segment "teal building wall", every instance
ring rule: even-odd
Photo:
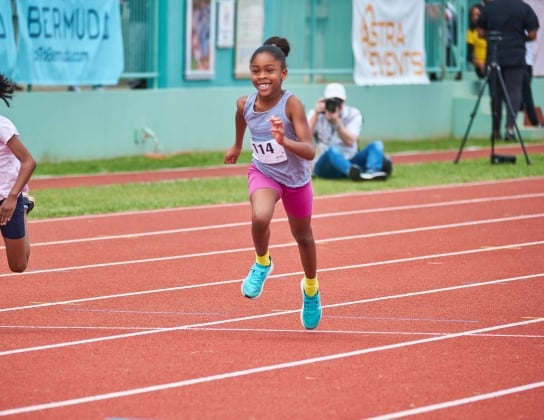
[[[148,90],[118,90],[70,92],[22,92],[17,94],[10,108],[4,114],[16,124],[24,141],[38,161],[57,161],[105,158],[151,153],[173,153],[195,151],[226,150],[234,142],[234,115],[236,98],[253,90],[249,81],[242,87],[152,89]],[[384,140],[397,139],[409,141],[416,139],[454,137],[462,138],[476,103],[478,83],[473,80],[461,81],[446,81],[424,85],[386,86],[366,86],[346,85],[348,102],[362,109],[365,120],[360,140],[380,139]],[[471,138],[485,138],[490,134],[491,119],[489,109],[489,99],[486,93],[481,101],[470,132]],[[284,87],[294,92],[309,110],[322,94],[324,85],[290,84],[288,78]],[[544,97],[544,80],[540,78],[533,81],[533,92],[537,102]],[[521,133],[527,138],[544,138],[543,129],[524,129]],[[144,140],[143,129],[154,134],[159,143],[154,143],[152,136]]]
[[[17,92],[11,107],[0,111],[16,124],[24,141],[38,161],[86,160],[152,153],[173,153],[197,151],[226,150],[234,140],[234,115],[236,98],[251,92],[253,88],[249,80],[234,78],[235,48],[216,49],[214,78],[210,80],[187,80],[184,76],[185,66],[186,0],[124,0],[129,6],[131,2],[150,2],[156,18],[152,33],[153,48],[151,72],[157,75],[152,88],[140,90],[109,86],[103,91],[66,92],[65,88],[54,90],[34,88],[30,91]],[[365,118],[361,140],[380,139],[412,140],[426,138],[463,137],[476,101],[478,84],[472,71],[466,71],[463,61],[458,59],[458,67],[449,69],[450,77],[424,85],[358,86],[353,84],[352,73],[353,60],[350,37],[352,0],[264,0],[264,37],[277,34],[285,35],[292,43],[293,51],[288,60],[290,75],[283,86],[298,95],[309,111],[321,95],[326,82],[339,81],[345,82],[349,103],[360,108]],[[483,138],[489,137],[491,122],[487,90],[474,120],[469,136]],[[544,106],[544,78],[534,78],[533,91],[537,105]],[[542,130],[526,129],[521,133],[528,138],[543,138]],[[458,11],[466,13],[467,0],[457,0]],[[450,76],[460,71],[464,74],[462,80],[455,80]],[[441,2],[445,0],[426,0],[426,2]],[[425,36],[437,36],[435,31]]]

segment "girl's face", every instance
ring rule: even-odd
[[[282,63],[267,51],[256,55],[251,63],[250,68],[251,76],[253,84],[256,88],[259,94],[263,96],[268,96],[275,92],[280,91],[283,80],[287,77],[287,69],[282,67]]]

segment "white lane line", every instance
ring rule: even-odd
[[[338,198],[368,196],[390,195],[400,193],[405,194],[409,194],[413,192],[432,191],[441,191],[457,189],[466,190],[476,187],[484,187],[488,185],[493,185],[534,182],[540,182],[544,177],[536,176],[538,177],[526,177],[510,179],[447,184],[441,185],[383,190],[342,193],[317,196],[313,199],[319,201],[334,200]],[[140,210],[90,215],[73,216],[34,220],[29,221],[30,224],[39,224],[71,221],[78,220],[84,220],[130,216],[134,216],[148,214],[154,214],[191,211],[198,210],[219,208],[238,207],[245,207],[249,206],[249,201],[243,201],[245,202],[214,204],[172,208]]]
[[[94,395],[72,399],[1,410],[0,416],[6,416],[33,412],[102,401],[180,388],[198,384],[213,382],[274,371],[354,357],[372,353],[387,351],[423,344],[447,340],[504,329],[519,327],[543,322],[544,318],[538,318],[524,321],[493,326],[435,337],[421,339],[346,352],[332,354],[324,356],[310,358],[247,369],[183,380],[162,384]],[[540,381],[536,386],[542,386]]]
[[[203,283],[182,286],[116,294],[52,302],[34,304],[22,306],[4,308],[0,308],[0,313],[55,306],[102,300],[112,299],[135,296],[176,291],[199,288],[226,285],[241,282],[243,279],[235,279],[217,282]],[[337,266],[326,268],[320,268],[318,272],[328,272],[332,271],[357,269],[378,266],[419,261],[429,259],[443,258],[456,256],[507,250],[514,248],[519,248],[544,245],[544,240],[538,242],[522,243],[483,248],[479,248],[453,252],[434,254],[405,258],[341,266]],[[299,276],[304,273],[300,271],[291,273],[275,274],[268,277],[271,279],[277,279],[295,276]],[[534,274],[538,277],[542,274]]]
[[[32,325],[0,325],[0,329],[9,330],[48,330],[53,331],[57,330],[61,331],[72,330],[78,331],[82,330],[87,331],[91,331],[95,330],[102,331],[107,330],[111,331],[126,330],[138,331],[151,330],[160,330],[166,327],[109,326],[69,326],[47,325],[38,326]],[[329,330],[319,329],[321,335],[327,334],[332,335],[390,335],[399,336],[403,335],[418,336],[434,336],[450,334],[452,332],[438,332],[399,331],[351,330]],[[233,332],[275,333],[284,333],[303,334],[307,331],[299,328],[295,329],[255,328],[232,328],[202,327],[189,328],[194,331],[210,331]],[[544,335],[530,334],[474,334],[483,337],[517,338],[536,339],[543,339]]]
[[[381,415],[374,417],[365,418],[365,420],[385,420],[396,419],[430,412],[453,407],[501,397],[509,395],[528,391],[539,388],[544,387],[544,381],[542,381],[500,390],[475,396],[452,400],[417,408],[391,413]]]
[[[437,230],[459,228],[464,227],[524,220],[532,219],[536,219],[544,217],[544,213],[498,218],[483,220],[413,228],[401,229],[389,231],[385,231],[367,234],[353,235],[341,237],[334,237],[316,240],[316,244],[324,244],[334,242],[357,239],[363,239],[412,233],[416,233]],[[0,274],[0,278],[5,277],[26,276],[45,273],[49,273],[114,266],[176,260],[190,258],[213,256],[219,254],[225,254],[254,251],[253,247],[247,247],[243,248],[218,250],[198,253],[177,255],[171,256],[140,259],[105,263],[90,264],[78,266],[72,266],[44,269],[28,270],[22,273],[10,273]],[[295,242],[286,242],[288,243],[271,245],[269,249],[274,249],[297,246]],[[134,235],[127,235],[130,237]]]
[[[527,247],[544,245],[544,241],[521,243],[451,252],[426,255],[365,263],[355,264],[343,266],[325,267],[319,269],[319,272],[328,272],[332,271],[357,269],[378,266],[411,262],[432,259],[499,251]],[[0,308],[0,313],[30,309],[54,306],[125,297],[168,292],[207,287],[225,285],[239,282],[243,279],[230,280],[173,287],[115,294],[53,302],[41,303],[14,307]],[[204,254],[187,254],[187,255],[133,261],[132,263],[151,262],[187,258],[204,255]],[[268,277],[271,279],[277,279],[295,276],[301,276],[303,271],[278,274],[274,274]],[[98,266],[96,265],[73,267],[70,269],[56,270],[48,270],[45,272],[51,272],[68,271],[78,269],[94,268]],[[101,266],[119,265],[128,264],[128,262],[122,262],[124,263],[97,265]],[[215,251],[205,254],[207,255],[216,255]],[[270,248],[278,248],[281,246],[277,245]],[[236,252],[240,250],[232,250],[228,252]],[[39,271],[33,271],[34,275]]]
[[[488,202],[518,200],[523,199],[544,197],[544,193],[539,194],[526,194],[522,195],[498,197],[475,199],[461,200],[433,203],[407,205],[387,207],[355,210],[313,214],[312,219],[318,219],[376,213],[403,211],[408,210],[445,207],[456,205],[464,205]],[[33,243],[31,247],[36,247],[90,242],[154,236],[162,236],[170,234],[175,234],[213,230],[221,230],[227,228],[248,227],[251,221],[247,221],[212,225],[181,228],[114,235],[107,235],[70,239]],[[512,220],[515,217],[525,218],[536,217],[541,217],[538,215],[524,215],[501,218],[505,221]],[[283,223],[287,221],[287,218],[274,218],[271,223]],[[477,220],[472,223],[478,223]]]
[[[300,308],[291,310],[275,311],[274,312],[235,318],[198,323],[137,332],[92,338],[32,347],[13,349],[0,352],[0,357],[16,354],[54,349],[107,341],[161,333],[165,333],[183,330],[221,325],[242,322],[259,319],[276,317],[300,312]],[[323,305],[323,309],[349,306],[382,301],[407,298],[472,288],[488,286],[510,282],[529,280],[541,277],[544,277],[544,273],[529,275],[461,285],[426,290],[401,294],[384,296],[359,300],[326,305]],[[530,318],[529,322],[535,320]]]

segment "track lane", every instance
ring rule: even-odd
[[[322,286],[326,315],[318,331],[309,333],[299,328],[298,261],[293,243],[273,250],[281,264],[259,301],[242,300],[234,269],[245,275],[245,269],[228,266],[228,261],[240,261],[240,255],[214,255],[212,260],[222,262],[207,286],[106,299],[95,292],[119,290],[152,290],[151,285],[202,283],[202,260],[208,261],[209,255],[182,258],[183,276],[172,261],[154,261],[126,266],[105,266],[5,277],[7,296],[31,298],[52,289],[51,299],[63,295],[98,296],[98,300],[1,312],[0,320],[29,321],[33,326],[49,320],[50,330],[8,331],[16,343],[10,350],[22,349],[27,340],[42,344],[94,338],[98,341],[0,356],[0,366],[15,368],[5,385],[20,381],[33,391],[28,401],[22,398],[23,389],[16,386],[6,397],[13,408],[16,400],[29,405],[89,396],[87,401],[29,413],[30,418],[76,417],[81,418],[129,417],[175,418],[173,413],[208,413],[212,406],[214,414],[265,417],[272,407],[276,416],[295,415],[305,418],[322,414],[360,418],[467,396],[537,382],[542,373],[538,358],[544,333],[540,320],[530,318],[541,316],[542,277],[530,275],[543,270],[542,218],[525,216],[542,208],[541,200],[516,199],[490,205],[465,205],[458,211],[404,209],[382,226],[376,214],[360,216],[368,224],[356,225],[351,218],[337,229],[341,234],[346,224],[360,234],[352,238],[328,236],[319,247],[324,279]],[[471,221],[469,225],[399,233],[383,229],[412,229],[417,223],[461,222],[464,215]],[[188,384],[102,399],[96,397],[112,391],[183,382]],[[535,400],[542,392],[516,393],[518,405],[530,415],[540,406]],[[298,360],[348,352],[357,350],[362,354],[290,367]],[[499,398],[493,399],[495,413],[512,413],[511,400]],[[316,229],[327,230],[331,220],[343,220],[339,215],[315,220]],[[490,213],[515,219],[483,224],[478,223]],[[495,329],[488,335],[466,336],[466,331],[475,331],[478,327]],[[501,322],[514,324],[508,336],[499,336]],[[161,332],[145,329],[192,325],[177,331]],[[122,328],[142,328],[143,335],[130,337]],[[455,288],[432,293],[398,296],[441,287]],[[481,279],[496,283],[472,288],[464,287]],[[37,382],[36,370],[45,374],[47,389]],[[105,336],[115,332],[125,338],[104,341]],[[287,363],[289,368],[266,370],[267,366]],[[491,342],[493,351],[483,354],[479,349]],[[219,373],[230,373],[226,378],[207,381]],[[247,389],[270,390],[248,396]],[[248,236],[247,228],[237,227],[233,230]],[[258,369],[250,374],[237,376],[246,369]],[[287,240],[288,235],[280,234],[273,241]],[[374,351],[378,346],[400,346]],[[508,280],[518,276],[528,276],[522,280]],[[364,242],[365,250],[353,245]],[[225,322],[237,317],[250,319]],[[99,326],[121,330],[99,330]],[[88,330],[55,327],[84,327]],[[444,339],[444,334],[461,334]],[[419,344],[406,344],[427,338]],[[35,369],[28,371],[29,361]],[[430,380],[438,374],[440,381]]]

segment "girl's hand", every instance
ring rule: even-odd
[[[241,149],[236,146],[232,146],[226,153],[224,159],[224,163],[227,164],[235,164],[241,152]]]
[[[17,202],[17,199],[10,196],[8,196],[0,206],[0,225],[5,226],[11,219],[15,210]]]
[[[269,120],[271,124],[271,133],[274,138],[278,144],[283,145],[284,141],[284,129],[282,120],[278,117],[271,117]]]

